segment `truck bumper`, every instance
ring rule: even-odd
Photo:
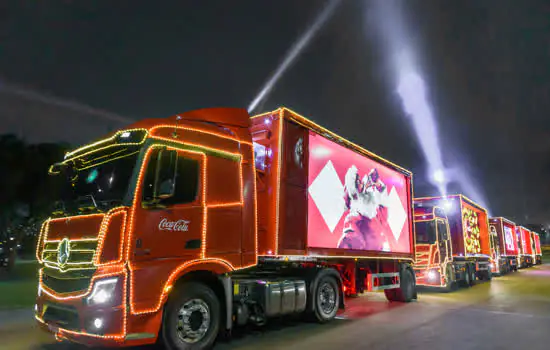
[[[415,269],[416,280],[416,284],[421,286],[432,287],[444,287],[444,282],[440,273],[439,269],[436,268],[432,269]]]
[[[115,347],[124,346],[126,321],[125,307],[121,305],[120,306],[104,308],[94,308],[86,305],[82,299],[70,300],[58,300],[48,295],[44,295],[37,297],[36,312],[35,317],[42,329],[52,334],[59,340],[67,340],[72,342],[84,344],[88,346],[100,346]]]

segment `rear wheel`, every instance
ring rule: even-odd
[[[326,275],[319,278],[317,285],[313,294],[313,314],[316,321],[323,323],[331,321],[336,315],[339,307],[340,293],[340,289],[335,278],[329,275]]]
[[[385,289],[384,292],[387,300],[393,302],[393,301],[402,302],[409,302],[413,300],[415,296],[415,289],[416,287],[414,277],[410,269],[402,269],[400,276],[400,287],[395,289]]]
[[[468,287],[472,285],[471,278],[470,266],[468,265],[465,266],[464,277],[462,284],[466,287]]]
[[[472,265],[471,264],[469,268],[470,274],[470,284],[468,285],[473,286],[475,284],[476,276],[476,270],[474,266]]]
[[[163,318],[162,334],[164,342],[168,349],[177,350],[208,349],[212,347],[216,339],[220,326],[221,315],[220,312],[220,304],[214,292],[207,286],[201,283],[190,282],[181,285],[167,303]]]

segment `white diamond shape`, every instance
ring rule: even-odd
[[[398,194],[393,186],[389,194],[388,203],[388,216],[387,221],[394,236],[396,240],[399,240],[403,226],[406,220],[407,216],[406,212],[402,204]]]
[[[329,160],[310,186],[308,190],[312,198],[325,222],[332,233],[345,211],[345,203],[343,198],[344,192],[344,187],[331,161]]]

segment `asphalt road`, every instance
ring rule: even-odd
[[[545,350],[550,349],[550,265],[543,265],[494,279],[489,283],[479,283],[472,288],[459,290],[451,293],[442,293],[431,291],[421,291],[417,302],[407,304],[387,303],[381,294],[372,294],[349,300],[347,310],[332,323],[325,325],[302,323],[297,321],[273,322],[268,327],[237,332],[231,341],[217,344],[216,349],[347,349],[406,349],[410,350],[419,349],[514,349]],[[56,344],[50,336],[38,330],[30,320],[14,314],[13,322],[2,320],[0,324],[0,349],[65,350],[83,348],[72,345]]]

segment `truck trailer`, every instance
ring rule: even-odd
[[[522,226],[517,226],[516,231],[518,243],[518,260],[519,268],[526,268],[532,266],[534,262],[533,259],[533,251],[531,243],[531,235],[530,230]]]
[[[502,217],[494,217],[489,219],[489,224],[491,237],[494,237],[494,241],[493,260],[497,262],[493,271],[502,274],[512,271],[517,271],[518,267],[518,243],[515,237],[516,225],[511,221]]]
[[[492,280],[492,271],[491,252],[487,211],[482,207],[462,195],[453,195],[444,197],[414,198],[414,210],[416,241],[416,255],[417,259],[414,266],[418,285],[443,288],[449,292],[458,283],[467,286],[472,286],[477,278],[487,280]]]
[[[538,265],[538,264],[542,264],[542,253],[540,240],[540,236],[537,232],[531,231],[532,233],[532,238],[534,255],[533,257],[534,259],[534,263]]]
[[[344,305],[344,296],[370,291],[383,291],[389,301],[408,302],[416,298],[416,281],[412,266],[415,256],[411,173],[285,108],[250,118],[245,109],[213,108],[193,111],[163,119],[145,119],[98,141],[67,153],[64,159],[50,168],[49,172],[59,183],[59,200],[54,213],[42,226],[36,256],[41,265],[35,317],[40,325],[59,339],[95,346],[130,346],[161,342],[170,349],[202,349],[211,347],[219,334],[228,335],[234,326],[249,323],[262,326],[269,318],[300,314],[319,322],[329,322]]]

